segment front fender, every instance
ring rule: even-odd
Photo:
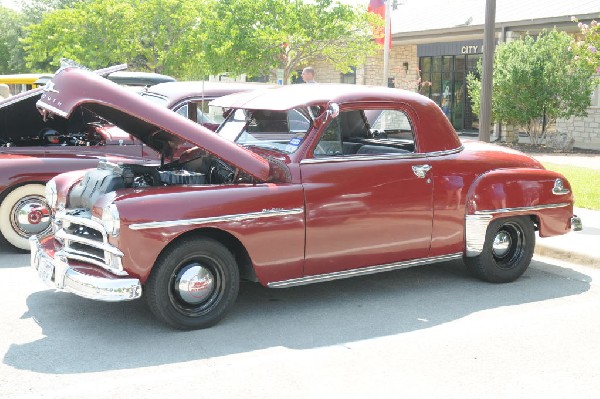
[[[120,235],[110,241],[124,252],[123,265],[128,272],[145,282],[158,256],[168,244],[189,233],[208,229],[222,231],[236,238],[247,251],[259,281],[263,284],[302,276],[304,253],[304,207],[302,186],[298,185],[259,184],[261,185],[183,186],[152,188],[144,190],[119,190],[114,201],[120,215],[121,225]],[[104,196],[95,204],[93,213],[98,215],[108,197]]]

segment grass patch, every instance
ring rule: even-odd
[[[576,207],[591,209],[596,210],[600,210],[600,170],[550,163],[543,163],[544,167],[549,170],[555,171],[564,175],[572,186]]]

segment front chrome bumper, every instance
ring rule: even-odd
[[[581,218],[575,215],[574,214],[571,218],[571,227],[572,231],[581,231],[583,227],[582,228],[582,223]]]
[[[30,239],[31,253],[31,266],[37,271],[39,278],[49,286],[58,290],[67,291],[79,296],[91,299],[110,302],[133,300],[141,297],[142,291],[141,282],[137,278],[115,276],[95,266],[81,265],[70,265],[68,260],[60,250],[56,252],[46,244],[52,240],[41,242],[33,235]]]

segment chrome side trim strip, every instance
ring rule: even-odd
[[[305,213],[303,208],[293,208],[291,209],[266,209],[259,212],[254,212],[242,214],[237,214],[212,217],[199,218],[183,220],[179,220],[156,222],[138,223],[132,224],[128,227],[133,230],[139,230],[159,228],[164,228],[182,226],[192,226],[212,223],[231,222],[235,222],[258,219],[268,217],[277,217],[301,214]]]
[[[461,146],[455,149],[441,151],[433,152],[426,153],[427,157],[437,157],[442,156],[449,155],[461,152],[464,150],[464,146]]]
[[[488,210],[476,211],[474,215],[492,215],[502,213],[520,212],[529,211],[535,211],[547,209],[551,209],[565,207],[569,206],[569,203],[559,203],[557,204],[551,204],[534,206],[511,208],[504,208],[492,210]]]
[[[463,151],[465,147],[461,146],[455,149],[435,152],[423,153],[413,153],[401,154],[395,153],[375,155],[358,155],[336,156],[317,158],[302,159],[300,164],[309,164],[320,163],[339,162],[360,161],[377,160],[400,159],[422,159],[432,157],[436,157],[454,154]]]
[[[359,276],[394,270],[435,263],[444,261],[448,261],[462,258],[462,253],[456,253],[447,255],[399,262],[388,264],[348,270],[324,274],[307,276],[299,278],[268,283],[267,286],[270,288],[285,288],[289,287],[309,284]]]
[[[364,161],[375,160],[405,159],[425,159],[427,154],[403,153],[400,154],[396,153],[391,153],[389,154],[381,154],[376,156],[370,155],[358,155],[336,156],[325,157],[304,159],[300,161],[300,164],[312,164],[336,162]]]
[[[486,215],[466,215],[465,224],[466,256],[471,257],[477,256],[482,252],[488,225],[492,219],[492,215]]]

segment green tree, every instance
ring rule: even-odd
[[[309,2],[301,0],[247,0],[225,1],[213,0],[213,13],[205,28],[211,32],[204,40],[197,42],[197,52],[203,54],[211,73],[215,74],[228,72],[234,74],[246,73],[253,76],[266,75],[277,69],[283,69],[283,82],[288,83],[292,75],[300,66],[320,60],[328,62],[341,72],[348,72],[351,66],[363,63],[367,56],[374,54],[379,49],[373,39],[373,26],[381,25],[382,21],[379,17],[362,9],[354,7],[331,0],[316,0]]]
[[[58,67],[60,58],[69,58],[93,69],[126,62],[133,68],[168,74],[186,79],[204,78],[209,74],[230,73],[234,74],[265,75],[279,68],[284,69],[284,81],[288,82],[292,73],[301,65],[319,60],[325,60],[342,72],[348,71],[350,67],[361,63],[378,48],[372,39],[372,27],[381,23],[380,18],[363,10],[329,0],[315,0],[311,2],[299,0],[88,0],[54,0],[60,7],[46,13],[39,23],[31,25],[22,43],[27,53],[26,59],[28,67],[35,69],[53,69]]]
[[[189,40],[193,29],[202,19],[203,11],[206,1],[198,0],[87,0],[85,1],[71,1],[69,7],[60,8],[46,14],[40,22],[29,27],[29,34],[22,41],[27,54],[26,59],[29,67],[57,69],[61,58],[68,58],[93,69],[100,68],[115,64],[126,63],[134,70],[151,71],[179,76],[183,68],[192,69],[188,62],[190,57],[199,61],[188,47],[182,46]]]
[[[88,67],[95,69],[125,62],[126,56],[134,52],[136,45],[130,40],[133,23],[135,19],[135,8],[131,1],[115,0],[98,0],[94,1],[75,3],[72,8],[64,8],[55,10],[46,14],[39,24],[35,24],[28,27],[28,35],[22,40],[23,46],[27,54],[25,58],[28,66],[35,69],[56,69],[60,64],[60,58],[68,58]]]
[[[133,29],[131,40],[137,47],[129,59],[134,68],[148,70],[173,75],[182,78],[197,78],[206,76],[206,69],[203,65],[202,54],[195,54],[196,42],[205,40],[206,31],[198,31],[195,27],[204,25],[204,21],[209,10],[206,1],[195,0],[191,1],[173,0],[140,0],[136,7],[135,29]]]
[[[19,43],[19,38],[22,34],[23,19],[21,14],[10,9],[0,6],[0,20],[4,21],[0,33],[0,73],[16,73],[22,71],[24,66],[22,49]]]
[[[572,38],[565,32],[554,31],[544,31],[535,39],[528,35],[521,39],[499,45],[495,54],[493,78],[492,101],[493,120],[524,129],[529,134],[533,144],[540,144],[545,136],[547,125],[559,118],[568,118],[574,116],[585,116],[590,103],[590,96],[596,84],[587,65],[573,55],[570,48]],[[468,84],[472,99],[474,112],[479,112],[479,105],[481,81],[472,73],[468,78]]]

